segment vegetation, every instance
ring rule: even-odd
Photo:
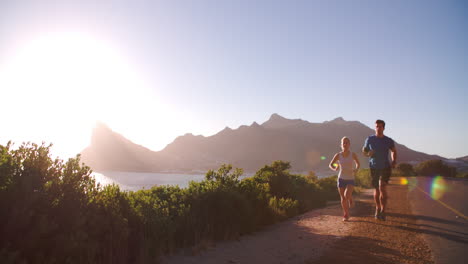
[[[457,175],[457,171],[454,167],[447,165],[442,162],[442,160],[430,160],[419,163],[416,167],[415,170],[417,174],[417,175],[426,176],[437,176],[454,177]]]
[[[446,164],[441,160],[427,160],[429,161],[424,161],[418,164],[414,167],[410,164],[406,163],[399,163],[393,171],[392,169],[392,176],[401,176],[405,177],[414,176],[442,176],[447,177],[468,178],[468,172],[459,171],[454,167],[450,166]],[[357,185],[370,188],[371,186],[370,177],[370,173],[369,169],[361,169],[356,176]]]
[[[217,170],[209,170],[202,182],[190,182],[186,189],[175,186],[157,186],[150,189],[131,192],[121,190],[117,185],[101,186],[92,178],[90,168],[80,164],[80,156],[70,159],[66,162],[58,159],[53,160],[49,155],[50,146],[26,143],[15,149],[9,144],[0,147],[0,224],[2,235],[0,239],[0,258],[3,263],[143,263],[154,262],[159,255],[173,252],[179,248],[199,245],[204,242],[235,238],[270,224],[324,205],[327,200],[340,199],[336,187],[336,176],[320,179],[311,171],[307,176],[289,173],[290,163],[279,160],[263,167],[252,177],[239,181],[242,169],[233,169],[231,165],[223,165]],[[440,161],[427,161],[418,165],[415,170],[420,175],[454,175],[454,170]],[[371,187],[369,169],[362,169],[356,176],[357,186]],[[413,167],[401,163],[398,170],[401,175],[413,175]],[[467,177],[466,173],[459,176]]]
[[[412,165],[407,163],[398,163],[396,167],[396,171],[395,173],[399,176],[405,176],[403,177],[412,176],[416,176],[416,174]]]
[[[336,196],[336,179],[321,179],[291,174],[289,162],[277,161],[260,169],[254,176],[240,181],[241,169],[233,169],[231,165],[224,165],[215,171],[209,170],[202,182],[190,182],[188,189],[175,186],[160,186],[134,192],[122,191],[117,185],[101,186],[92,178],[90,168],[80,164],[80,157],[69,159],[66,163],[58,159],[53,160],[49,155],[50,145],[23,144],[17,149],[12,149],[12,143],[0,147],[0,226],[2,234],[0,238],[0,258],[3,263],[144,263],[153,262],[159,255],[172,252],[179,248],[197,245],[203,241],[229,239],[258,229],[264,226],[324,205],[333,192]]]
[[[459,178],[468,179],[468,172],[457,172],[457,173],[456,177]]]
[[[324,197],[328,200],[340,200],[340,196],[338,191],[337,188],[337,180],[338,176],[334,174],[334,176],[327,177],[318,179],[317,182],[322,188]]]
[[[370,173],[370,169],[359,169],[355,176],[355,180],[356,186],[360,186],[366,188],[373,188]]]

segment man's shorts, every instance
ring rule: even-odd
[[[391,168],[389,167],[390,168],[379,169],[375,169],[371,168],[370,170],[372,182],[372,186],[375,188],[379,188],[379,180],[381,180],[388,184],[390,178],[391,172]]]
[[[351,179],[349,180],[338,178],[337,183],[337,187],[340,188],[346,188],[347,185],[352,185],[354,186],[355,184],[354,180]]]

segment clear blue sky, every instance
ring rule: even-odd
[[[178,136],[188,133],[210,136],[226,127],[236,128],[240,125],[266,121],[273,112],[288,118],[299,118],[312,122],[321,122],[341,116],[346,120],[357,120],[371,127],[376,118],[387,121],[386,134],[412,149],[451,158],[468,155],[467,131],[468,127],[466,101],[468,97],[468,5],[466,1],[246,1],[0,1],[0,78],[5,79],[12,75],[25,77],[49,58],[36,57],[37,67],[21,72],[31,54],[56,52],[32,43],[44,36],[46,47],[61,43],[69,46],[64,53],[66,60],[57,59],[47,69],[64,71],[61,75],[79,79],[100,71],[98,66],[84,76],[79,73],[88,64],[109,68],[105,62],[115,57],[115,69],[96,79],[102,86],[96,85],[90,88],[45,79],[39,76],[35,94],[47,104],[46,93],[60,102],[81,92],[82,104],[58,104],[43,112],[43,117],[55,111],[61,113],[60,118],[66,120],[81,114],[79,107],[101,110],[87,110],[87,119],[79,126],[71,121],[64,121],[66,125],[55,127],[53,133],[43,128],[40,137],[23,132],[17,137],[18,132],[10,127],[28,129],[16,121],[31,118],[29,112],[41,112],[42,104],[29,97],[29,109],[17,115],[12,111],[7,122],[0,125],[0,139],[43,139],[57,142],[78,142],[69,151],[79,152],[89,140],[89,132],[73,134],[77,139],[41,136],[55,133],[71,135],[65,128],[89,130],[88,121],[94,117],[135,142],[158,151]],[[30,81],[15,89],[23,92],[6,92],[10,97],[8,107],[15,108],[22,97],[32,96],[28,89],[37,83]],[[91,57],[79,68],[67,67],[87,54]],[[10,88],[17,78],[11,78],[1,86],[2,93]],[[73,41],[53,40],[53,36],[60,38],[67,34],[74,35]],[[86,99],[102,89],[98,99],[87,104]],[[69,55],[84,46],[80,56]],[[129,70],[131,77],[120,80]],[[23,50],[33,50],[21,57]],[[50,81],[60,88],[50,88]],[[110,55],[100,56],[108,49]]]

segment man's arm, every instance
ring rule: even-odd
[[[391,153],[392,165],[391,163],[392,168],[395,168],[396,167],[397,159],[397,152],[395,146],[394,146],[390,148]]]
[[[373,152],[374,151],[369,151],[370,148],[369,143],[369,138],[366,138],[364,145],[362,149],[362,154],[363,152],[364,156],[368,157],[372,156]]]
[[[374,151],[373,150],[369,150],[365,148],[363,148],[362,151],[364,155],[364,156],[369,157],[371,157],[374,153]]]

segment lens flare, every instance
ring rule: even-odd
[[[322,159],[320,160],[325,160],[327,158],[324,156],[319,157]]]
[[[335,168],[338,167],[338,163],[333,163],[333,165]]]
[[[447,185],[444,179],[440,176],[435,176],[432,182],[431,189],[431,198],[435,200],[439,200],[445,193],[448,189]]]
[[[401,185],[405,185],[408,186],[409,191],[411,191],[415,189],[418,183],[416,177],[411,177],[405,178],[407,177],[403,177],[399,180],[399,184]]]
[[[407,178],[402,177],[400,180],[400,185],[408,185],[409,182]]]
[[[418,182],[417,177],[410,177],[406,180],[408,180],[408,187],[410,191],[414,190],[418,185]]]

